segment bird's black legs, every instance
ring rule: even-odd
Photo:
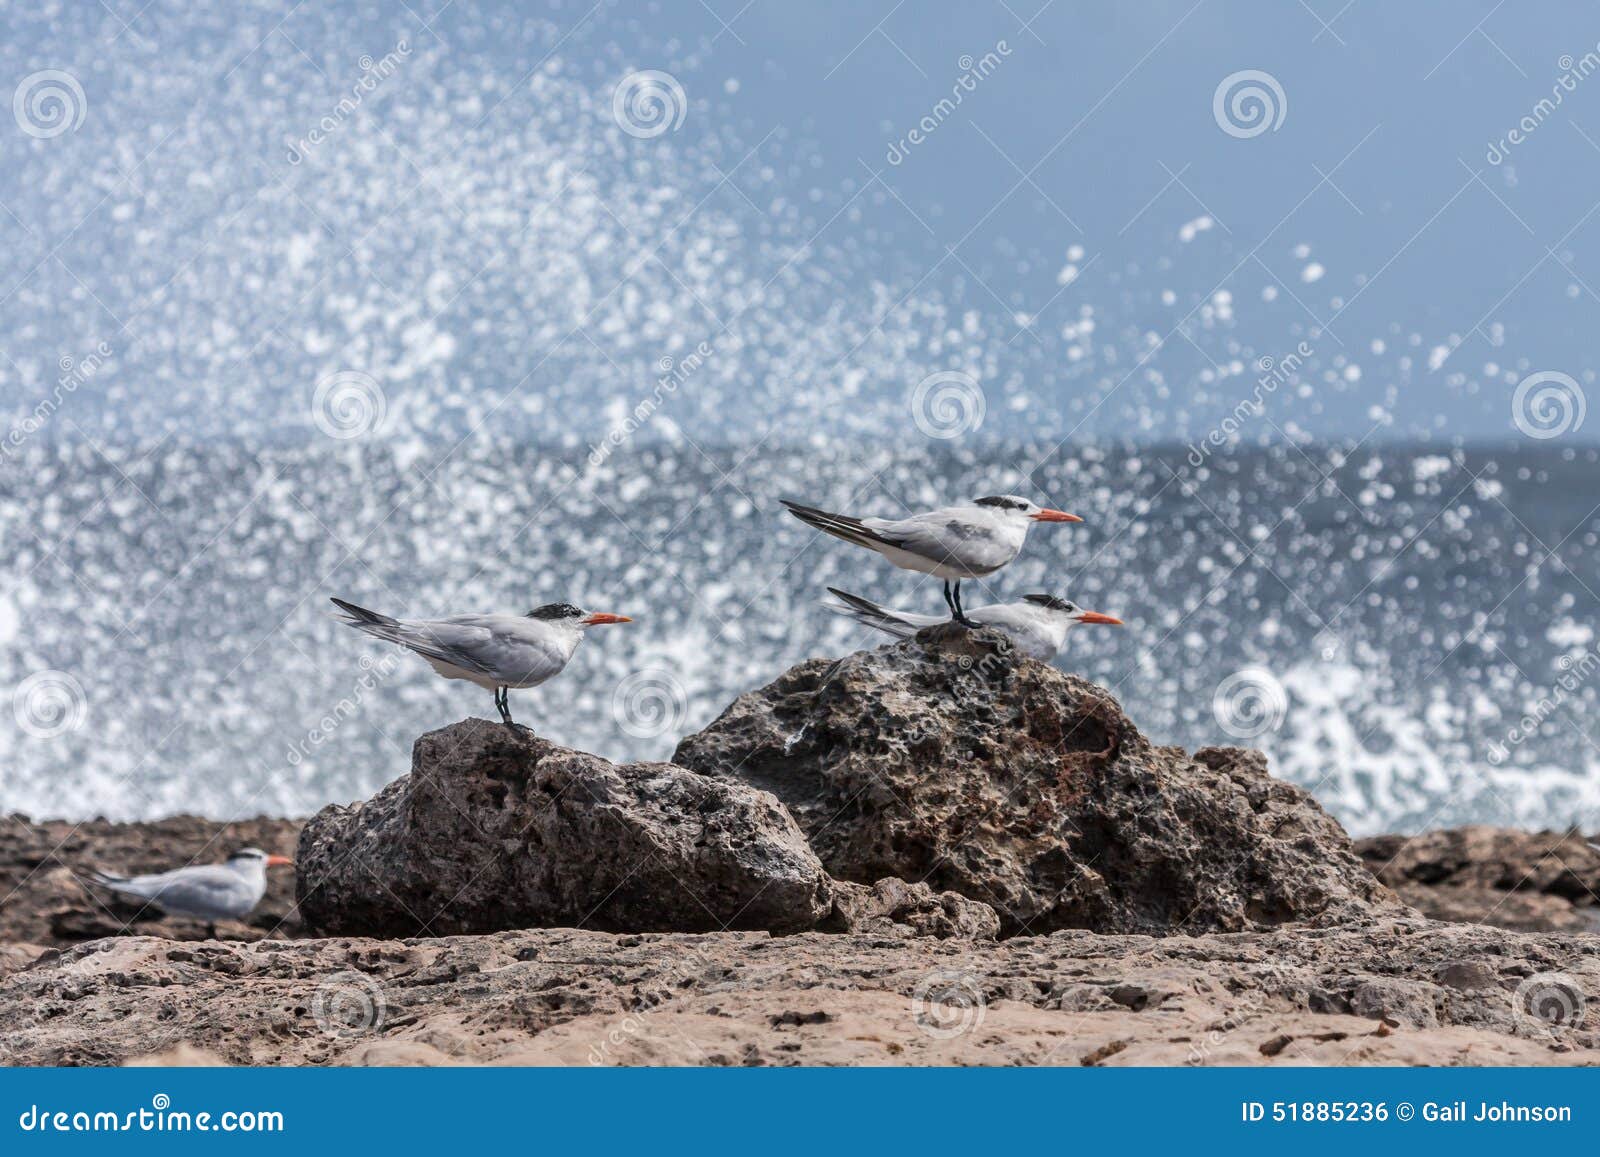
[[[502,722],[508,726],[515,727],[509,709],[509,687],[498,687],[495,692],[495,704],[501,716]]]
[[[979,626],[966,616],[966,611],[962,609],[962,581],[955,579],[955,621],[965,627],[974,627]]]
[[[961,604],[960,593],[960,580],[955,581],[953,595],[950,580],[945,580],[943,592],[945,600],[952,614],[952,620],[970,628],[974,628],[978,625],[968,618],[965,614]]]

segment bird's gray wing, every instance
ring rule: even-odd
[[[231,870],[220,866],[201,866],[168,873],[166,882],[150,899],[168,912],[198,916],[203,918],[236,917],[247,913],[259,898],[247,881]]]
[[[965,517],[958,509],[916,515],[900,520],[867,519],[862,521],[873,531],[902,549],[928,559],[958,561],[975,569],[996,568],[1008,562],[1015,554],[1014,546],[987,521]]]
[[[486,662],[486,654],[493,646],[494,632],[485,626],[461,620],[469,617],[463,616],[456,620],[399,621],[392,631],[378,636],[388,638],[429,659],[488,676],[495,674],[494,668]]]
[[[425,624],[430,630],[433,649],[446,661],[512,686],[535,686],[561,671],[570,657],[570,651],[563,648],[557,636],[539,623],[524,616],[490,614],[486,615],[464,615]]]
[[[100,883],[118,893],[153,902],[172,912],[205,916],[218,915],[226,916],[248,907],[249,887],[236,872],[222,865],[199,865],[156,874],[124,878],[116,877],[100,877]]]

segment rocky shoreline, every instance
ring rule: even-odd
[[[1474,828],[1352,841],[1305,791],[1272,778],[1260,753],[1227,747],[1189,753],[1149,742],[1103,688],[1009,653],[995,636],[935,630],[916,640],[800,666],[738,700],[665,763],[617,765],[484,720],[469,720],[418,739],[411,769],[367,802],[329,808],[306,821],[261,818],[224,825],[188,816],[137,824],[38,822],[14,815],[0,829],[0,1056],[10,1064],[228,1063],[263,1064],[1589,1064],[1600,1062],[1599,854],[1580,835]],[[297,880],[278,879],[248,922],[206,930],[84,888],[86,869],[153,870],[249,844],[298,858]]]

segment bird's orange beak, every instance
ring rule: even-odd
[[[1079,516],[1054,509],[1042,509],[1029,517],[1036,521],[1045,522],[1077,523],[1084,521]]]
[[[1079,621],[1086,624],[1123,625],[1123,621],[1116,617],[1096,612],[1085,612],[1080,616]]]
[[[621,615],[606,613],[592,613],[581,621],[586,625],[600,625],[626,623],[633,621],[630,617]]]
[[[283,866],[293,866],[293,860],[287,857],[279,855],[268,855],[266,862],[266,867]]]

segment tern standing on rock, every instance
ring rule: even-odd
[[[444,678],[467,680],[494,692],[496,706],[506,726],[514,726],[509,707],[509,688],[534,688],[561,672],[573,656],[587,628],[597,625],[632,622],[628,616],[587,612],[567,603],[548,604],[534,609],[525,616],[510,614],[463,614],[435,620],[403,620],[386,616],[335,598],[331,600],[343,613],[343,623],[380,639],[398,644],[422,656]]]
[[[880,553],[897,567],[944,579],[944,598],[955,620],[969,627],[977,625],[962,610],[959,585],[964,579],[988,576],[1010,563],[1019,553],[1033,522],[1081,523],[1079,516],[1039,506],[1017,495],[982,497],[968,505],[943,508],[899,519],[855,518],[783,500],[784,507],[809,526]]]
[[[92,882],[122,895],[147,901],[167,914],[198,918],[207,921],[209,937],[216,938],[215,922],[224,919],[240,920],[249,915],[264,895],[267,887],[267,868],[275,866],[292,866],[290,859],[254,848],[244,848],[235,852],[222,864],[188,866],[162,873],[128,877],[95,871],[88,874]]]
[[[1060,651],[1070,630],[1080,624],[1122,625],[1122,621],[1112,616],[1082,609],[1072,602],[1047,594],[1028,594],[1021,602],[978,607],[968,615],[973,623],[998,629],[1023,655],[1047,662]],[[843,605],[827,604],[828,609],[901,639],[910,638],[920,630],[943,621],[938,616],[918,614],[887,608],[855,595],[830,587],[828,591],[841,600]]]

